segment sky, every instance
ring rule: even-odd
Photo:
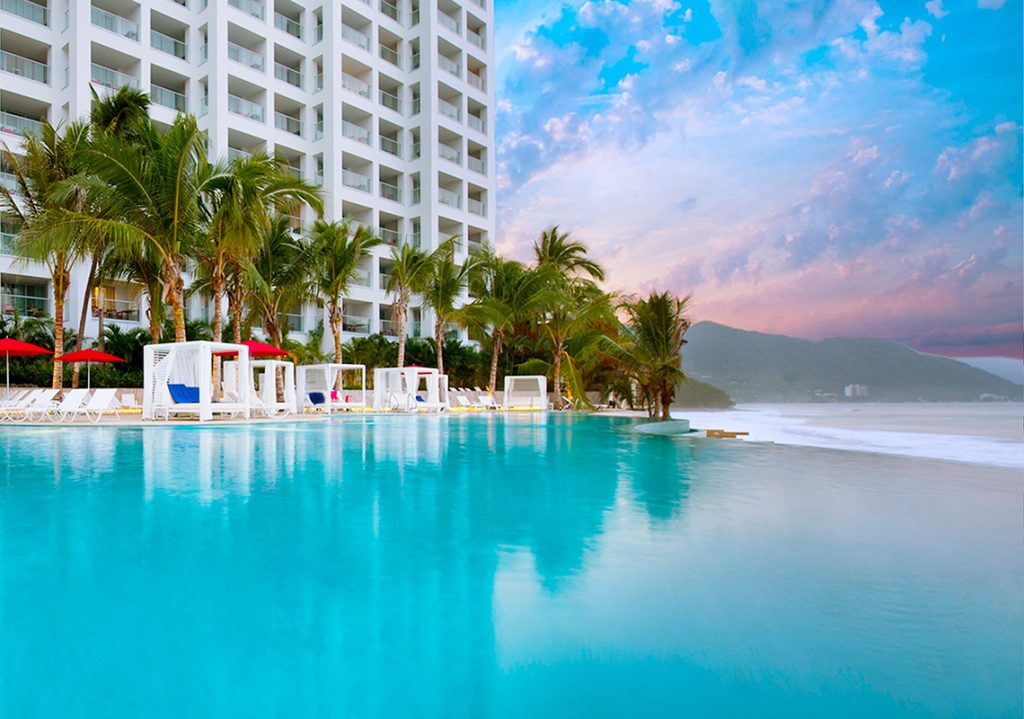
[[[926,352],[955,356],[1021,356],[1024,301],[1022,246],[1022,0],[925,0],[895,3],[858,0],[597,0],[560,3],[553,0],[495,0],[499,252],[525,261],[538,234],[553,223],[585,243],[608,270],[607,288],[629,294],[663,290],[692,295],[692,318],[813,339],[842,336],[885,336]]]

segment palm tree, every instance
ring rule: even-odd
[[[456,237],[452,236],[440,244],[431,254],[428,259],[430,272],[422,292],[424,304],[434,311],[434,335],[437,351],[437,368],[440,374],[444,373],[443,353],[444,333],[445,325],[451,321],[461,321],[463,317],[457,304],[467,286],[469,276],[477,259],[472,255],[460,266],[455,261]]]
[[[310,296],[311,275],[315,258],[312,248],[299,237],[292,233],[286,216],[281,215],[274,218],[255,250],[253,257],[245,262],[245,277],[251,309],[260,322],[270,342],[278,346],[282,343],[286,332],[282,317],[289,308],[306,300]]]
[[[195,116],[179,115],[167,132],[159,132],[151,122],[136,126],[137,137],[111,136],[83,150],[83,161],[105,187],[96,199],[96,211],[86,212],[81,208],[54,213],[47,230],[58,234],[79,233],[85,242],[101,241],[105,237],[114,245],[149,245],[159,256],[163,294],[171,304],[175,341],[185,341],[184,292],[183,274],[186,262],[201,236],[203,227],[199,199],[205,190],[201,183],[200,171],[205,161],[205,134],[198,129]]]
[[[498,366],[506,337],[519,325],[528,323],[545,308],[550,299],[549,294],[552,280],[550,267],[527,268],[520,262],[509,260],[488,251],[480,255],[471,275],[469,284],[474,300],[464,308],[467,320],[476,330],[485,335],[489,334],[491,343],[491,356],[488,389],[492,394],[496,391]]]
[[[359,264],[372,247],[382,243],[367,226],[358,225],[353,232],[348,221],[332,222],[318,220],[313,225],[310,236],[314,256],[313,281],[317,293],[326,305],[328,321],[334,340],[335,362],[342,362],[342,339],[343,299],[348,293],[350,283],[359,275]]]
[[[593,280],[601,281],[605,278],[603,268],[588,257],[588,251],[585,245],[570,238],[569,234],[560,232],[558,226],[552,226],[543,232],[534,246],[534,253],[537,266],[551,266],[565,277],[571,279],[587,276]]]
[[[685,342],[684,336],[690,325],[688,315],[690,295],[680,298],[664,293],[653,293],[646,298],[624,302],[620,306],[628,318],[624,327],[621,357],[628,373],[636,380],[652,418],[660,414],[662,419],[670,419],[670,411],[678,383],[686,378],[681,368],[680,350]]]
[[[404,367],[406,348],[406,329],[408,310],[413,294],[419,294],[424,290],[431,273],[431,264],[428,254],[404,242],[391,250],[391,263],[386,290],[395,296],[392,308],[393,317],[398,326],[398,344],[397,367]]]
[[[76,169],[88,140],[88,127],[82,123],[71,123],[61,135],[52,124],[44,119],[39,136],[27,135],[24,140],[23,157],[19,157],[4,145],[3,158],[15,176],[17,189],[13,191],[0,185],[0,212],[13,218],[22,228],[16,248],[18,255],[47,264],[50,273],[54,304],[54,326],[55,346],[59,348],[64,344],[64,308],[71,279],[70,271],[79,258],[81,236],[75,232],[50,233],[44,231],[52,214],[59,211],[81,212],[85,204],[84,193],[80,187],[72,187],[61,193],[61,184],[76,174]],[[63,380],[63,362],[54,362],[51,387],[61,389]]]

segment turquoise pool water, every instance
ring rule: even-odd
[[[248,428],[0,429],[0,717],[683,717],[1020,717],[1024,588],[1021,542],[1021,481],[1013,473],[980,467],[843,452],[636,436],[625,430],[630,420],[529,416],[504,418],[479,416],[362,418]]]

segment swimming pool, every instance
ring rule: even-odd
[[[637,436],[625,430],[632,421],[598,417],[465,415],[441,417],[373,417],[246,427],[0,429],[0,716],[357,716],[361,717],[1020,716],[1024,585],[1020,543],[1021,483],[1010,471],[838,451]]]

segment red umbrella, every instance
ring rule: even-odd
[[[124,359],[110,354],[93,349],[86,349],[65,354],[53,360],[68,363],[87,363],[87,388],[91,388],[91,363],[97,362],[104,363],[125,362]]]
[[[249,354],[251,358],[266,357],[275,357],[288,356],[288,352],[282,349],[267,344],[252,340],[247,340],[240,343],[249,348]],[[215,353],[218,356],[235,356],[238,352],[229,350]]]
[[[5,360],[7,380],[7,388],[9,391],[9,360],[10,356],[34,356],[46,354],[52,354],[52,351],[35,345],[10,338],[0,339],[0,350],[5,356]]]

